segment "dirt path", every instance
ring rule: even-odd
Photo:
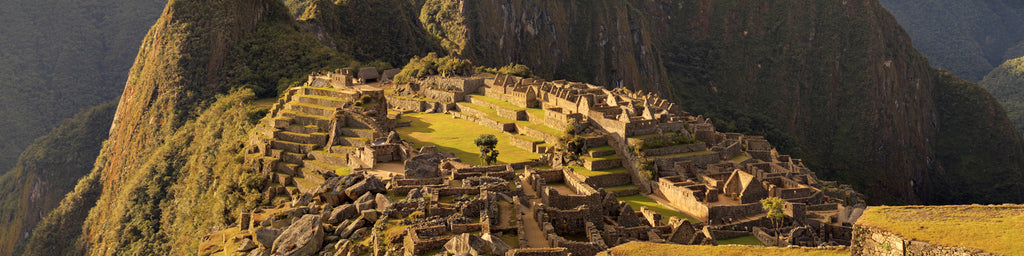
[[[521,247],[525,248],[545,248],[550,246],[546,239],[546,235],[541,229],[539,224],[535,218],[533,212],[530,208],[532,207],[532,203],[541,201],[531,184],[523,182],[523,189],[528,198],[529,204],[525,207],[521,207],[523,216],[523,223],[519,223],[523,226],[525,233],[519,235],[525,235],[526,240],[526,244]]]

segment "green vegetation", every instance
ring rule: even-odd
[[[485,72],[489,73],[498,74],[512,75],[522,77],[532,77],[532,72],[528,66],[520,64],[509,63],[508,65],[498,68],[492,68],[478,67],[477,72]]]
[[[639,211],[641,206],[645,206],[654,211],[662,215],[663,219],[667,220],[671,217],[675,217],[687,220],[693,223],[699,223],[700,221],[680,212],[672,207],[664,205],[642,195],[632,195],[634,196],[618,197],[617,200],[629,203],[634,210]]]
[[[449,115],[438,113],[408,113],[402,115],[402,121],[411,121],[413,126],[396,128],[401,137],[412,142],[418,147],[429,145],[436,145],[439,150],[453,153],[465,162],[472,164],[483,164],[478,155],[479,150],[474,144],[474,139],[483,134],[491,134],[497,131],[463,119],[454,119]],[[496,147],[501,153],[497,159],[497,163],[511,163],[527,161],[538,158],[537,154],[520,149],[508,143],[498,143]],[[508,134],[502,133],[495,136],[500,141],[511,141]]]
[[[764,244],[754,236],[750,235],[751,236],[743,236],[734,238],[717,240],[719,245],[726,245],[730,244],[737,245],[745,245],[764,246]]]
[[[572,168],[575,172],[588,177],[598,176],[602,175],[611,174],[628,173],[627,169],[624,167],[618,167],[609,169],[599,170],[589,170],[584,167],[576,165],[571,165],[567,167]]]
[[[460,13],[460,7],[462,3],[458,1],[436,0],[426,0],[421,9],[419,16],[419,20],[423,25],[425,30],[438,39],[442,47],[452,54],[459,55],[466,46],[466,28],[464,24],[464,17]]]
[[[857,222],[857,225],[878,228],[897,234],[907,239],[917,240],[944,246],[961,246],[980,249],[992,253],[1012,255],[1020,255],[1024,250],[1024,244],[1020,243],[1024,236],[1019,232],[1024,224],[1024,207],[1017,205],[999,205],[993,206],[971,205],[959,206],[891,206],[869,207]]]
[[[13,170],[21,153],[39,137],[61,125],[61,121],[87,109],[118,98],[122,93],[127,73],[135,58],[142,38],[159,15],[166,1],[145,0],[141,1],[108,0],[86,1],[61,0],[5,0],[0,17],[0,79],[0,142],[0,174]],[[9,252],[9,247],[0,245],[0,255]]]
[[[765,198],[760,200],[762,207],[766,212],[766,218],[769,219],[776,230],[780,229],[784,222],[785,216],[783,209],[785,202],[784,200],[778,197],[772,197]],[[778,239],[782,239],[779,236]]]
[[[0,254],[9,255],[18,255],[24,248],[24,238],[20,235],[31,231],[41,219],[40,212],[48,212],[57,206],[61,199],[74,188],[79,179],[89,173],[105,139],[116,109],[116,102],[109,102],[79,113],[73,118],[67,119],[48,134],[39,138],[22,153],[18,163],[14,169],[0,176]]]
[[[462,76],[471,74],[472,70],[471,64],[466,60],[452,56],[438,57],[436,53],[432,52],[423,57],[414,57],[404,66],[402,70],[395,78],[395,83],[408,83],[414,78],[424,78],[431,75],[451,76],[456,75]]]
[[[905,0],[879,0],[883,5],[892,13],[913,40],[915,47],[923,54],[928,57],[932,65],[945,69],[966,80],[976,82],[980,80],[994,68],[1007,60],[1024,56],[1019,50],[1024,38],[1024,7],[1016,1],[997,0],[993,1],[968,1],[946,0],[923,1]]]
[[[822,256],[843,255],[850,255],[850,252],[846,250],[825,250],[805,248],[785,248],[754,246],[709,246],[661,244],[646,242],[631,242],[611,248],[609,252],[602,252],[597,255],[636,256],[671,255],[690,255],[694,256],[711,255],[736,256],[749,255],[777,256],[788,255]]]
[[[495,162],[498,157],[499,153],[495,148],[498,143],[498,139],[494,135],[490,134],[482,134],[474,140],[474,144],[479,148],[479,156],[481,160],[483,160],[486,165],[490,165]]]
[[[990,92],[995,99],[999,101],[1004,108],[1010,120],[1017,129],[1018,133],[1024,134],[1024,99],[1024,89],[1024,57],[1013,59],[1007,61],[990,72],[979,84]]]

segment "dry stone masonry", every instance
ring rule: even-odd
[[[399,71],[366,68],[313,73],[304,85],[286,90],[253,132],[247,145],[246,167],[267,177],[264,192],[265,207],[240,213],[237,225],[218,232],[230,241],[206,241],[207,251],[251,255],[498,255],[523,256],[592,255],[629,241],[703,245],[715,245],[717,240],[751,235],[769,244],[808,246],[848,245],[854,208],[842,204],[850,191],[820,180],[797,159],[778,154],[763,137],[717,132],[709,119],[682,111],[674,104],[653,94],[622,89],[609,90],[589,84],[502,75],[480,74],[469,77],[432,77],[398,85],[390,82]],[[417,148],[402,139],[396,128],[414,125],[401,119],[408,112],[440,113],[474,122],[496,134],[505,133],[512,139],[503,142],[540,156],[529,161],[488,166],[469,165],[435,145]],[[771,195],[786,200],[786,229],[772,229],[758,201]],[[651,207],[636,205],[625,197],[654,199],[660,209],[693,218],[666,217]]]

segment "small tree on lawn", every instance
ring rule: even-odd
[[[486,135],[481,135],[474,141],[475,145],[479,147],[480,151],[480,158],[485,161],[486,165],[490,165],[491,163],[496,162],[499,152],[495,148],[498,142],[497,138],[493,135],[489,134],[484,134]]]
[[[781,237],[779,233],[778,234],[780,228],[783,223],[785,215],[783,212],[784,200],[778,197],[769,197],[760,200],[763,208],[766,212],[766,217],[769,219],[776,230],[776,236],[779,241],[775,244],[777,245],[781,244]]]

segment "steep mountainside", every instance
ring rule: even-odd
[[[0,108],[0,147],[0,174],[12,169],[20,153],[36,138],[43,135],[60,124],[60,120],[68,118],[82,110],[114,99],[118,96],[142,37],[158,16],[165,1],[155,0],[126,1],[118,0],[76,1],[72,0],[11,0],[0,2],[0,59]]]
[[[79,179],[89,173],[100,150],[103,141],[107,136],[116,107],[116,102],[109,102],[82,112],[70,119],[66,120],[48,134],[39,138],[22,153],[16,168],[0,177],[0,255],[12,255],[17,245],[24,241],[38,222],[51,210],[56,207],[65,194],[71,191]]]
[[[92,171],[34,231],[25,251],[26,255],[111,254],[160,254],[181,255],[196,251],[200,235],[222,227],[244,209],[250,209],[261,202],[259,175],[242,172],[240,149],[254,121],[266,113],[248,107],[253,91],[273,95],[279,85],[289,84],[310,71],[345,62],[343,58],[321,46],[311,37],[301,34],[280,1],[192,1],[176,0],[170,2],[143,42],[112,123],[112,128]]]
[[[874,203],[954,203],[1020,201],[1024,192],[1024,149],[1001,111],[989,95],[971,92],[979,87],[954,80],[929,67],[926,59],[917,52],[905,32],[877,1],[813,2],[767,1],[758,3],[708,0],[693,2],[658,0],[636,1],[603,1],[585,4],[562,1],[459,1],[427,0],[421,13],[453,18],[419,17],[425,28],[438,38],[449,51],[465,56],[479,64],[526,63],[542,77],[578,79],[604,85],[647,89],[674,97],[688,110],[714,118],[720,129],[765,135],[785,152],[803,159],[819,173],[854,185]],[[968,178],[958,187],[941,182],[949,172]],[[980,126],[957,119],[962,115],[974,115],[975,121],[989,125]],[[966,113],[963,109],[985,109],[986,113]],[[1004,148],[984,147],[995,143]],[[1008,184],[997,189],[993,184]],[[944,108],[956,104],[960,108]]]
[[[1002,105],[1005,109],[1010,119],[1015,125],[1019,133],[1024,134],[1024,57],[1008,60],[1001,65],[992,70],[979,84],[990,92]]]
[[[1012,0],[940,0],[926,1],[904,0],[879,0],[893,14],[914,40],[914,45],[937,67],[948,69],[956,75],[969,81],[979,82],[987,73],[1007,60],[1024,56],[1024,2]]]
[[[509,0],[455,1],[395,1],[394,5],[380,6],[369,0],[307,1],[173,0],[144,41],[119,104],[110,134],[91,172],[34,231],[25,253],[31,255],[76,254],[186,254],[197,251],[199,235],[223,228],[240,213],[264,201],[257,188],[264,184],[259,175],[242,172],[240,149],[255,119],[265,114],[246,106],[253,95],[272,96],[310,71],[349,64],[349,54],[364,62],[382,60],[393,63],[431,49],[445,49],[483,64],[515,62],[536,65],[537,75],[556,79],[571,78],[609,86],[653,89],[678,100],[688,110],[714,118],[719,129],[767,135],[774,145],[800,159],[827,178],[840,178],[868,194],[872,203],[946,203],[1020,201],[1024,196],[1024,147],[1003,112],[984,89],[932,68],[910,44],[910,39],[877,1],[740,1],[610,0],[584,4],[567,1]],[[286,6],[302,16],[294,23]],[[378,32],[390,26],[401,34]]]

